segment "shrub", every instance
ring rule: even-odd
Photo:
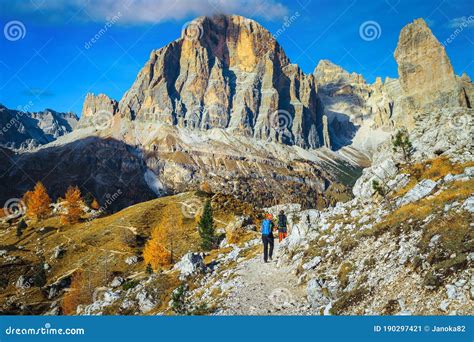
[[[408,163],[411,159],[411,157],[414,151],[412,144],[409,139],[408,133],[407,131],[402,129],[397,131],[394,137],[392,137],[392,143],[393,151],[396,152],[401,152],[403,157],[403,160]]]
[[[172,310],[177,314],[181,315],[185,315],[189,313],[187,300],[186,298],[188,289],[186,284],[182,283],[172,292],[171,305]]]
[[[348,285],[349,281],[349,273],[353,270],[353,266],[352,263],[348,262],[345,262],[340,266],[337,277],[340,283],[342,288],[344,288]]]
[[[150,275],[151,273],[152,275],[153,271],[152,267],[150,263],[148,263],[146,267],[146,273]]]
[[[203,303],[200,303],[196,305],[191,304],[188,299],[188,289],[189,289],[187,284],[182,283],[172,292],[172,296],[170,304],[171,307],[174,312],[179,315],[202,315],[209,314],[210,311],[207,305]]]
[[[356,304],[362,300],[370,292],[364,287],[358,287],[351,291],[343,293],[333,304],[330,313],[334,315],[338,315],[342,314],[344,310]]]
[[[16,236],[19,237],[22,235],[24,230],[28,227],[24,219],[23,218],[18,222],[16,232]]]
[[[385,186],[381,185],[377,180],[373,180],[372,183],[372,187],[375,192],[376,193],[380,195],[381,197],[385,198],[386,196],[388,191],[386,190]]]
[[[124,282],[122,285],[123,290],[125,290],[126,291],[135,287],[139,284],[139,281],[137,280],[131,280]]]
[[[33,282],[34,286],[41,287],[45,285],[47,281],[46,273],[44,269],[43,264],[41,263],[35,267],[33,279]]]

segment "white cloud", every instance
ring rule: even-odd
[[[239,14],[245,16],[259,17],[269,20],[276,18],[282,18],[288,12],[287,7],[275,0],[104,0],[100,1],[82,0],[44,0],[18,1],[12,0],[9,6],[11,11],[27,14],[37,14],[45,21],[61,22],[80,21],[103,21],[116,15],[121,12],[121,22],[138,24],[143,23],[156,23],[174,19],[177,20],[193,16],[210,15],[219,13],[230,14]]]
[[[458,17],[450,20],[448,24],[449,27],[452,28],[458,28],[463,27],[465,28],[474,27],[474,16],[470,15],[472,16],[467,17],[463,16],[464,17]]]

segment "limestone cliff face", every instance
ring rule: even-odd
[[[223,128],[234,133],[306,148],[316,148],[324,145],[322,118],[323,109],[317,94],[313,75],[305,75],[298,66],[290,63],[283,50],[269,32],[256,22],[239,16],[198,17],[185,29],[181,38],[158,50],[152,52],[149,60],[139,74],[135,82],[119,103],[120,115],[130,120],[162,122],[192,129],[207,130],[213,128]]]
[[[370,146],[367,146],[367,141],[374,138],[373,130],[384,128],[390,130],[393,125],[392,121],[393,109],[393,101],[385,84],[378,77],[374,84],[367,84],[363,76],[356,73],[351,73],[327,60],[322,60],[315,69],[314,74],[318,88],[318,94],[323,102],[328,129],[332,149],[337,149],[351,144],[365,151],[370,150]],[[391,82],[387,79],[386,83]],[[376,141],[372,143],[376,145]]]
[[[394,55],[397,62],[400,82],[404,97],[400,104],[410,127],[413,126],[413,111],[425,112],[442,107],[471,107],[469,93],[472,85],[464,84],[454,73],[453,68],[442,44],[436,39],[423,19],[418,19],[403,28],[400,34],[398,44]]]

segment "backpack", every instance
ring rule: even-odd
[[[284,214],[280,214],[278,218],[278,226],[281,228],[283,228],[287,226],[287,219],[285,215]]]
[[[262,223],[261,229],[262,235],[267,235],[271,234],[271,229],[272,229],[271,225],[271,221],[267,219],[265,219]]]

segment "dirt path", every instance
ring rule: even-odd
[[[219,314],[228,315],[306,315],[310,314],[306,298],[305,288],[297,285],[297,279],[288,266],[277,267],[278,249],[278,241],[275,240],[274,260],[264,264],[261,252],[256,257],[240,263],[235,272],[236,276],[229,283],[230,287],[227,291],[227,296],[222,305],[222,309]]]

